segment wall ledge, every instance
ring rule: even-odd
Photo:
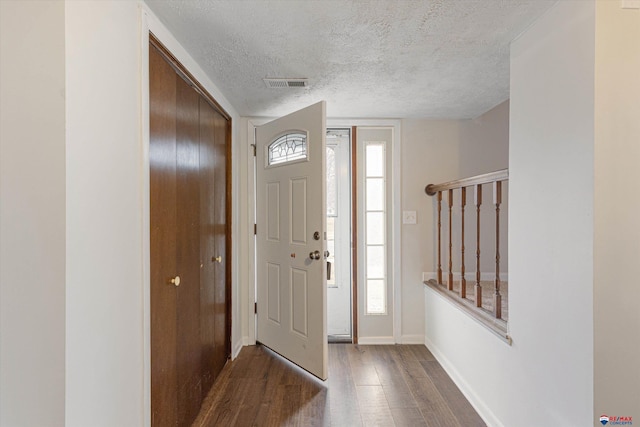
[[[480,308],[474,306],[471,301],[461,299],[457,294],[450,291],[432,279],[423,282],[426,286],[432,289],[446,300],[490,331],[495,335],[508,344],[512,345],[512,339],[508,332],[507,322],[501,319],[496,319],[491,313],[484,309]]]

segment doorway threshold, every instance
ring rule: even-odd
[[[352,337],[349,335],[328,335],[328,343],[352,343]]]

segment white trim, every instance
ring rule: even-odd
[[[256,268],[256,237],[253,233],[254,225],[257,221],[256,214],[256,158],[253,154],[252,145],[256,144],[255,137],[255,131],[256,127],[272,121],[272,118],[247,118],[247,130],[246,147],[241,147],[241,154],[246,153],[247,171],[247,221],[246,225],[249,239],[248,246],[248,265],[249,271],[245,304],[248,326],[248,335],[242,337],[243,345],[256,345],[256,324],[257,318],[254,312],[254,306],[257,301],[256,288],[257,283]]]
[[[381,336],[379,337],[358,337],[358,345],[390,345],[397,344],[393,336]]]
[[[401,239],[402,233],[401,229],[402,211],[402,184],[401,179],[402,175],[401,124],[400,120],[393,127],[393,139],[392,143],[393,155],[392,163],[393,179],[393,199],[392,203],[393,227],[393,263],[394,267],[393,274],[394,298],[394,316],[393,329],[394,339],[397,344],[400,341],[402,332],[402,273],[401,269],[402,261],[401,252],[402,244]]]
[[[402,193],[401,170],[401,120],[391,119],[334,119],[328,121],[331,127],[348,126],[355,126],[360,129],[364,128],[372,130],[377,129],[391,129],[391,151],[391,162],[392,196],[388,213],[391,217],[391,227],[392,239],[387,250],[391,250],[392,261],[391,265],[392,271],[386,276],[390,279],[392,288],[392,323],[394,343],[400,343],[402,339],[402,301],[401,238],[401,197]],[[361,276],[357,282],[363,283]],[[364,290],[359,289],[359,296]],[[358,304],[359,311],[363,308]],[[364,271],[360,267],[359,272]]]
[[[149,120],[147,119],[150,115],[149,94],[149,69],[148,65],[149,55],[149,29],[148,14],[145,8],[140,4],[139,8],[140,24],[140,57],[142,63],[140,67],[141,77],[140,103],[141,109],[141,127],[142,175],[141,179],[142,185],[142,235],[143,321],[143,406],[144,410],[143,419],[144,426],[151,426],[151,403],[150,328],[150,209],[150,194],[149,153],[150,139]]]
[[[481,272],[481,281],[494,281],[496,278],[495,272],[489,273]],[[437,272],[422,272],[422,282],[429,280],[437,278]],[[468,284],[476,280],[475,271],[470,272],[466,272],[465,275]],[[508,283],[508,272],[500,272],[500,280]],[[455,281],[460,279],[460,271],[454,271],[453,273]],[[443,282],[445,279],[445,275],[449,275],[443,271]]]
[[[504,426],[481,397],[474,392],[474,391],[455,368],[454,366],[434,344],[425,335],[425,344],[428,349],[433,355],[456,385],[485,422],[488,426],[503,427]]]
[[[401,338],[401,344],[420,344],[424,345],[425,337],[424,335],[417,334],[413,334],[411,335],[403,335]]]
[[[243,346],[247,344],[244,343],[244,340],[238,340],[234,345],[231,354],[232,360],[236,358],[239,354],[242,349]]]

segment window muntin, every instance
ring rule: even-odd
[[[308,159],[307,138],[306,133],[296,132],[292,132],[279,137],[268,146],[267,151],[267,165],[270,166],[299,161]]]

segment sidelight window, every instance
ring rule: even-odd
[[[386,238],[387,234],[386,225],[386,177],[385,142],[365,142],[365,189],[364,196],[365,220],[364,224],[365,230],[365,255],[366,297],[366,314],[387,314],[387,274],[386,267],[387,251]]]

